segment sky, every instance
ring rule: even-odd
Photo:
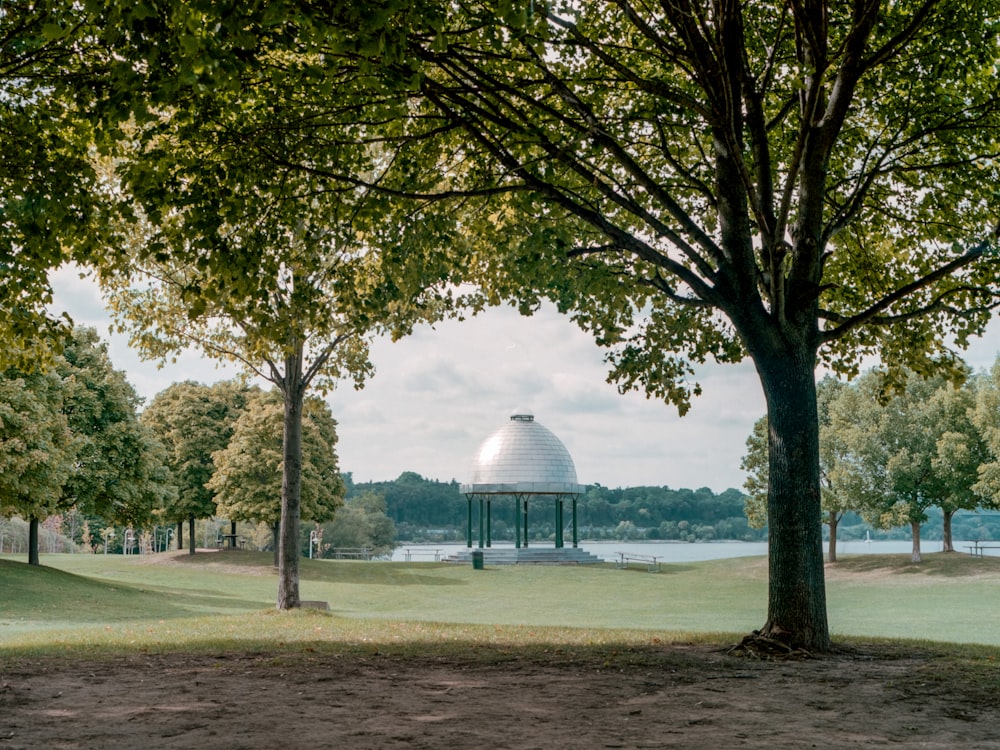
[[[608,367],[592,338],[549,306],[526,318],[509,308],[495,308],[463,322],[450,321],[420,328],[402,341],[376,340],[371,353],[376,372],[361,391],[346,382],[326,397],[338,424],[340,468],[357,482],[391,480],[408,470],[429,479],[467,481],[479,445],[517,413],[530,413],[562,441],[574,460],[579,483],[619,487],[651,485],[693,489],[707,487],[716,492],[742,487],[744,475],[739,466],[753,423],[766,413],[762,392],[751,363],[700,366],[692,380],[700,383],[704,392],[682,419],[674,407],[636,393],[619,394],[615,385],[606,383]],[[54,312],[68,312],[77,325],[94,326],[109,346],[110,358],[147,402],[175,381],[194,380],[208,384],[236,376],[236,367],[221,367],[194,350],[181,354],[175,364],[141,360],[124,337],[109,333],[110,320],[96,285],[68,266],[53,273]],[[975,370],[990,368],[1000,349],[1000,324],[994,324],[964,357]]]

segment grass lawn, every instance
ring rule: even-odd
[[[41,555],[42,567],[28,567],[21,558],[0,557],[0,650],[136,648],[159,650],[180,646],[213,648],[223,643],[311,642],[328,638],[355,643],[440,643],[453,639],[486,641],[586,643],[614,639],[644,644],[664,640],[732,641],[762,624],[766,613],[767,561],[756,557],[663,566],[659,573],[600,566],[488,566],[484,571],[450,564],[302,560],[301,598],[329,602],[330,612],[275,613],[276,578],[269,554],[235,551],[129,557],[95,555]],[[836,637],[910,639],[1000,646],[1000,560],[939,553],[926,556],[924,564],[912,566],[906,556],[854,556],[826,568],[831,629]]]

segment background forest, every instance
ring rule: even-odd
[[[55,364],[60,378],[28,376],[11,367],[0,379],[0,407],[5,415],[0,462],[20,469],[3,477],[45,477],[48,483],[10,484],[0,508],[0,552],[146,552],[225,545],[274,550],[280,514],[282,418],[280,394],[230,380],[209,385],[176,382],[143,407],[123,373],[114,369],[95,330],[80,328]],[[895,383],[874,369],[849,383],[828,378],[819,382],[824,531],[833,561],[836,541],[867,539],[962,540],[1000,539],[1000,512],[995,499],[1000,493],[1000,365],[990,372],[970,373],[959,387],[942,378],[910,377]],[[393,480],[356,482],[351,472],[342,472],[337,459],[337,425],[326,402],[313,396],[306,400],[303,427],[303,524],[298,534],[299,553],[310,556],[382,556],[399,543],[464,542],[469,504],[456,479],[439,481],[408,470]],[[594,483],[578,498],[578,529],[584,540],[766,541],[767,418],[760,419],[747,439],[745,491],[640,486],[610,488]],[[494,504],[492,538],[513,542],[513,507],[501,499]],[[542,503],[533,514],[533,542],[555,538],[554,517]]]

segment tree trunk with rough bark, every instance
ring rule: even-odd
[[[189,533],[189,555],[196,555],[195,521],[194,514],[190,514],[188,519]]]
[[[912,540],[912,547],[911,562],[916,564],[922,562],[921,551],[920,521],[910,521]]]
[[[831,563],[837,563],[837,554],[836,550],[837,544],[837,533],[840,519],[840,515],[833,511],[828,512],[829,539],[828,546],[828,561]]]
[[[183,521],[178,521],[177,526],[177,545],[176,549],[179,551],[183,549],[184,543],[184,526]]]
[[[277,601],[277,609],[282,610],[301,607],[299,591],[299,544],[301,497],[302,427],[304,395],[302,384],[302,357],[300,348],[298,353],[287,356],[285,362],[283,453],[282,505],[279,544],[279,579]]]
[[[768,491],[769,543],[769,588],[767,621],[760,634],[781,641],[794,648],[827,651],[830,647],[825,590],[819,469],[818,418],[813,356],[803,352],[793,356],[771,357],[761,354],[754,358],[768,405],[769,443],[769,487]]]
[[[39,521],[36,517],[29,518],[28,553],[28,565],[40,566],[39,551]]]
[[[955,511],[950,511],[944,510],[942,518],[942,530],[943,528],[942,538],[943,542],[942,551],[947,552],[954,552],[952,528],[952,521]]]

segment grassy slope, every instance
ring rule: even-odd
[[[43,556],[41,569],[10,559],[0,559],[0,647],[31,648],[55,643],[67,648],[134,645],[157,649],[176,642],[202,643],[211,648],[225,642],[265,643],[275,638],[292,642],[331,638],[356,642],[441,642],[453,638],[519,642],[532,639],[591,642],[609,635],[646,643],[659,638],[726,638],[722,634],[742,634],[762,623],[766,606],[766,561],[752,557],[664,567],[660,574],[602,566],[561,567],[539,566],[491,567],[477,572],[466,566],[426,563],[377,563],[302,560],[302,598],[329,602],[332,613],[274,613],[276,582],[269,555],[241,552],[136,557],[64,555]],[[960,554],[937,554],[912,567],[905,556],[857,556],[827,568],[831,628],[839,635],[919,639],[999,645],[997,591],[1000,580],[1000,559],[976,559]]]

